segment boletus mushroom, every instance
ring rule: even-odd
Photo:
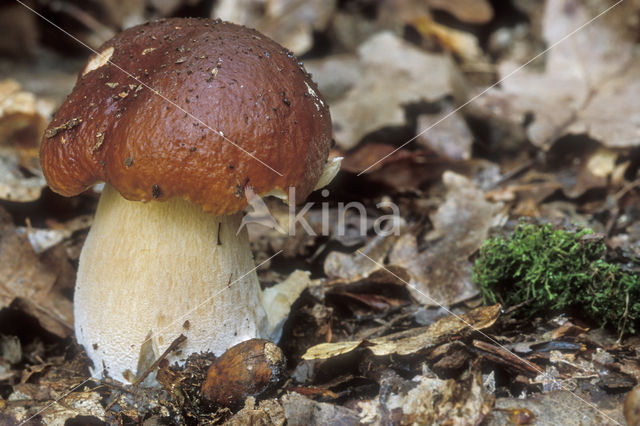
[[[253,338],[273,338],[268,306],[265,310],[245,227],[239,230],[248,187],[254,194],[289,194],[290,187],[296,190],[291,203],[301,203],[320,181],[327,182],[327,162],[331,139],[331,122],[328,107],[308,73],[289,51],[255,30],[220,21],[187,18],[161,20],[128,29],[104,44],[80,73],[73,91],[61,106],[45,132],[41,147],[41,164],[50,189],[65,196],[77,195],[99,182],[104,182],[94,221],[80,256],[74,300],[76,337],[94,363],[93,375],[100,377],[105,373],[119,381],[133,381],[180,333],[188,337],[181,356],[208,350],[219,355],[234,344]]]

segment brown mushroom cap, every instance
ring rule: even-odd
[[[101,180],[111,184],[127,199],[145,201],[182,197],[200,205],[206,211],[217,215],[233,213],[246,207],[245,188],[250,187],[259,195],[278,188],[288,194],[289,187],[295,187],[295,202],[303,201],[315,186],[328,156],[331,138],[331,122],[328,107],[310,77],[290,52],[257,31],[229,23],[202,19],[179,18],[157,21],[128,29],[104,44],[98,51],[111,53],[110,61],[99,66],[89,63],[80,75],[73,91],[60,108],[45,133],[41,148],[41,163],[45,177],[54,191],[66,196],[76,195]],[[261,164],[247,152],[268,165]]]

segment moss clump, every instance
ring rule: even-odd
[[[622,271],[621,266],[604,261],[606,247],[601,239],[588,236],[594,232],[587,229],[575,233],[553,229],[549,224],[540,226],[521,223],[509,238],[495,237],[487,240],[481,248],[473,270],[473,278],[480,288],[486,304],[500,302],[507,306],[512,306],[527,302],[524,308],[529,316],[549,309],[578,308],[600,325],[614,325],[620,333],[634,333],[640,319],[640,274]]]

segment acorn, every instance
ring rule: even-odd
[[[262,339],[252,339],[233,346],[218,358],[208,369],[206,379],[201,388],[202,396],[209,401],[221,407],[238,407],[250,396],[258,397],[265,394],[274,387],[280,379],[286,365],[286,360],[280,348],[272,342]]]
[[[624,414],[626,421],[628,425],[640,425],[640,386],[636,386],[628,394],[624,403]]]

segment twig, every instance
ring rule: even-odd
[[[169,346],[157,360],[133,383],[133,386],[139,386],[142,381],[154,370],[158,367],[161,362],[172,352],[176,350],[183,342],[187,340],[186,336],[180,334]]]

